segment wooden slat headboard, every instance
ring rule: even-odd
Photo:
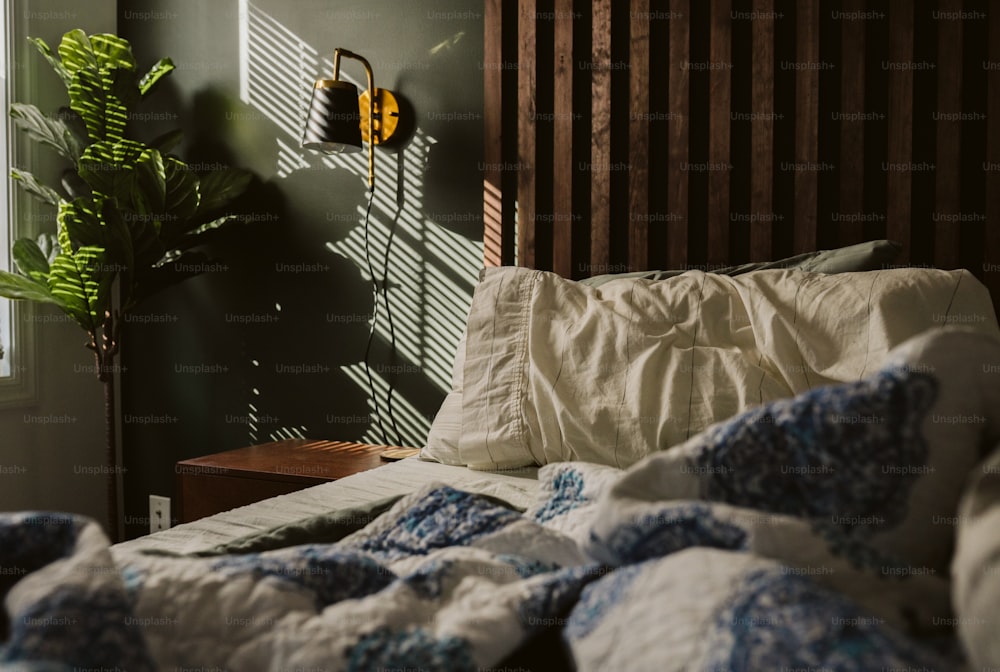
[[[705,268],[770,259],[885,237],[905,244],[900,264],[969,268],[1000,297],[1000,6],[986,0],[888,1],[753,0],[485,0],[485,142],[484,199],[486,264],[522,264],[576,278],[607,272],[656,268]]]

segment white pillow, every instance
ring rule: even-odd
[[[965,270],[901,269],[832,275],[791,270],[767,270],[731,277],[692,271],[664,281],[619,279],[594,289],[550,273],[514,267],[486,268],[475,291],[468,321],[463,378],[435,421],[426,456],[479,469],[499,469],[572,460],[627,467],[652,452],[678,444],[712,424],[767,401],[788,397],[819,385],[858,380],[878,369],[889,350],[912,336],[946,324],[959,324],[995,334],[998,328],[987,289]],[[458,405],[462,411],[461,430],[455,435]]]
[[[446,396],[429,430],[425,445],[419,454],[422,459],[453,465],[464,465],[459,456],[458,443],[462,425],[463,376],[466,345],[466,338],[464,334],[458,344],[452,372],[452,389]]]

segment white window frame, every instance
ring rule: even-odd
[[[2,34],[0,65],[3,71],[0,81],[3,91],[0,95],[0,135],[0,193],[0,237],[0,268],[13,271],[14,265],[10,249],[16,239],[33,233],[25,223],[36,221],[37,213],[36,205],[19,190],[10,178],[10,167],[33,164],[33,149],[23,136],[19,137],[14,133],[8,112],[10,102],[23,98],[20,94],[26,90],[32,78],[17,76],[26,67],[28,53],[24,22],[18,20],[15,0],[0,0],[0,7],[5,25]],[[0,408],[33,404],[36,400],[36,385],[34,307],[27,301],[10,301],[0,298],[0,310],[8,327],[2,337],[5,346],[4,365],[0,372]]]

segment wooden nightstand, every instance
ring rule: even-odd
[[[381,456],[383,452],[393,447],[344,442],[301,439],[289,439],[237,449],[178,462],[175,466],[178,522],[184,523],[278,495],[288,493],[371,469],[388,463]]]

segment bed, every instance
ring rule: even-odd
[[[999,460],[992,450],[1000,439],[1000,334],[987,289],[966,271],[911,269],[829,272],[885,252],[888,242],[794,260],[803,267],[607,276],[578,282],[519,266],[484,269],[477,286],[452,386],[420,456],[111,547],[95,522],[67,515],[27,512],[0,517],[7,639],[0,651],[5,669],[215,669],[252,670],[497,669],[580,670],[951,669],[996,663],[994,600],[1000,593]]]
[[[999,13],[988,12],[989,29],[961,32],[959,20],[934,22],[902,1],[867,30],[868,42],[816,0],[797,2],[788,22],[775,21],[773,5],[741,3],[671,1],[663,12],[644,0],[591,2],[484,2],[484,270],[477,287],[450,390],[419,457],[110,547],[95,523],[65,515],[21,513],[0,517],[0,574],[6,617],[0,669],[399,670],[978,670],[1000,668],[996,621],[1000,599],[1000,496],[997,270],[996,194],[1000,154],[997,113],[983,123],[927,125],[924,89],[961,83],[962,62],[983,61]],[[984,86],[939,97],[940,114],[977,111],[1000,90],[997,69],[975,69]],[[938,35],[939,70],[919,74],[881,66],[922,57],[913,34]],[[833,114],[884,110],[885,124],[829,123]],[[819,61],[835,61],[830,73],[780,67],[786,60]],[[936,171],[882,170],[877,165],[913,165],[935,152]],[[758,113],[746,123],[729,115],[742,104]],[[782,164],[826,166],[836,169],[784,171]],[[952,215],[977,212],[971,224]]]

